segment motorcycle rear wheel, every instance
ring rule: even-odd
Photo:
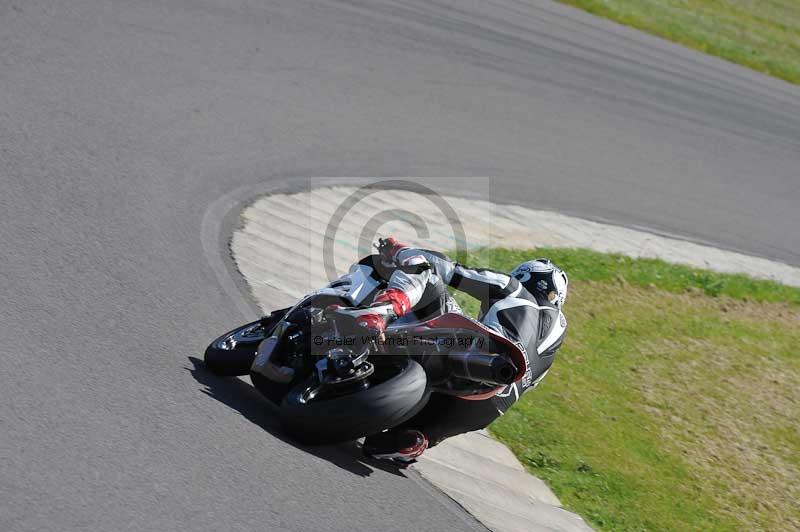
[[[293,387],[284,397],[279,410],[280,421],[287,433],[300,442],[311,445],[343,442],[378,433],[386,429],[394,427],[409,419],[423,408],[430,396],[430,389],[425,371],[419,363],[407,358],[397,368],[397,373],[393,376],[358,392],[324,399],[308,400],[313,394],[309,392],[316,385],[313,377]]]

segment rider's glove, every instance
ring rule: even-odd
[[[394,263],[397,253],[403,249],[408,248],[409,246],[396,240],[394,237],[389,237],[385,239],[379,239],[378,251],[382,261],[387,264]]]

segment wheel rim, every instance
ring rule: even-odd
[[[231,350],[235,348],[238,343],[243,343],[258,342],[262,340],[265,335],[263,326],[259,323],[256,323],[235,331],[225,336],[217,342],[217,347],[224,350]]]
[[[375,366],[374,371],[361,380],[350,383],[346,383],[335,387],[327,383],[320,383],[318,377],[315,376],[308,380],[298,394],[298,402],[301,404],[306,404],[338,398],[346,395],[350,395],[381,384],[400,374],[405,369],[405,365],[393,365],[380,368]]]
[[[258,323],[251,326],[241,329],[233,334],[234,339],[238,341],[247,341],[257,337],[258,338],[262,338],[265,336],[263,326],[259,323]]]

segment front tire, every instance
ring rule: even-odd
[[[358,392],[322,400],[308,400],[309,391],[313,384],[313,378],[297,385],[288,392],[280,407],[279,414],[283,427],[293,437],[304,444],[318,444],[342,442],[377,433],[400,424],[409,419],[423,408],[430,396],[430,389],[425,371],[416,361],[406,359],[393,377]]]
[[[206,367],[215,374],[221,376],[234,376],[247,375],[254,360],[258,346],[267,334],[261,321],[256,321],[237,328],[221,336],[212,342],[205,351],[204,360]]]

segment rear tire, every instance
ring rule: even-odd
[[[304,444],[321,444],[342,442],[377,433],[400,424],[409,419],[423,408],[430,396],[430,389],[425,371],[417,362],[407,359],[398,374],[378,384],[359,392],[330,399],[304,402],[304,398],[310,384],[309,379],[297,385],[286,394],[280,407],[279,414],[283,428],[293,437]]]

